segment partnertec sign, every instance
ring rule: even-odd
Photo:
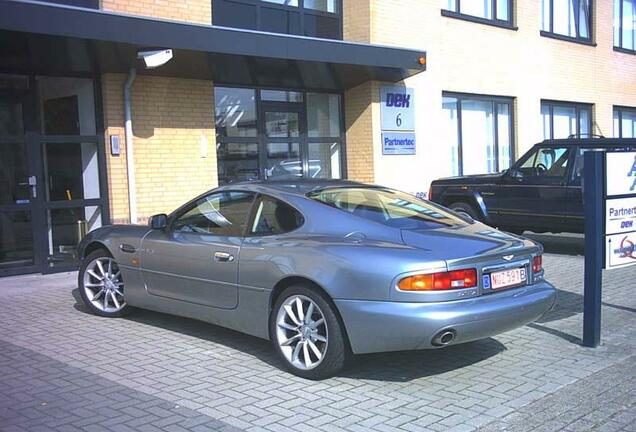
[[[636,231],[636,197],[627,198],[609,199],[606,202],[606,234],[614,234],[633,231]]]
[[[384,132],[382,134],[383,150],[383,154],[392,155],[411,155],[416,153],[416,142],[415,133]]]

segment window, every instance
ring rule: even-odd
[[[288,34],[334,39],[342,39],[342,21],[340,9],[340,2],[336,0],[212,0],[213,24],[223,26]]]
[[[584,104],[564,102],[541,101],[541,113],[543,125],[544,139],[558,139],[567,138],[571,136],[579,137],[590,136],[592,132],[592,106],[588,104]]]
[[[197,201],[192,208],[177,218],[172,225],[174,232],[201,234],[210,234],[222,236],[242,236],[246,226],[247,217],[253,201],[253,194],[246,192],[218,192],[205,197]]]
[[[443,92],[443,105],[444,125],[449,146],[445,162],[453,167],[452,175],[464,175],[496,172],[501,171],[509,167],[513,159],[512,108],[512,98],[456,94]]]
[[[613,117],[614,121],[614,125],[613,129],[614,137],[621,138],[636,138],[636,108],[618,107],[614,107],[614,113]]]
[[[251,89],[228,88],[224,87],[215,87],[214,93],[215,99],[215,115],[216,131],[217,137],[256,137],[257,133],[256,116],[256,107],[255,90]]]
[[[614,0],[614,46],[623,50],[636,51],[636,0]]]
[[[215,87],[216,146],[218,181],[220,185],[239,181],[278,178],[342,178],[343,120],[341,114],[341,94],[311,93],[301,91]]]
[[[556,36],[562,38],[587,42],[591,41],[591,25],[592,21],[591,12],[591,4],[592,0],[542,0],[542,30],[541,34],[545,36]]]
[[[222,142],[217,144],[217,167],[219,184],[225,184],[235,181],[240,181],[255,180],[259,178],[258,163],[258,143],[252,143]]]
[[[443,15],[452,17],[461,18],[508,27],[512,27],[512,0],[442,0],[442,11]]]
[[[405,193],[383,188],[347,188],[328,189],[328,190],[309,194],[309,197],[325,204],[342,210],[362,218],[400,229],[424,230],[444,227],[466,225],[465,221],[456,216],[451,214],[434,204],[427,201],[420,200],[413,196]]]
[[[539,148],[534,152],[519,166],[519,170],[524,176],[543,177],[553,177],[562,178],[567,174],[567,170],[569,157],[569,149],[565,148]]]
[[[292,231],[300,227],[304,222],[303,216],[291,206],[279,200],[265,196],[264,195],[259,201],[251,231],[254,234],[267,235],[277,235]]]

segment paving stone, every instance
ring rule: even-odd
[[[155,430],[176,432],[222,430],[277,431],[293,429],[300,431],[500,431],[561,430],[573,431],[633,431],[636,420],[636,324],[635,267],[604,272],[603,313],[603,345],[596,349],[581,348],[583,263],[581,236],[533,236],[547,245],[544,260],[547,277],[559,290],[556,308],[536,323],[489,339],[432,351],[375,354],[356,357],[354,365],[336,377],[319,382],[307,381],[284,372],[268,342],[196,321],[141,310],[124,319],[106,319],[89,314],[79,301],[75,273],[13,277],[0,280],[0,431],[94,430],[99,431]]]

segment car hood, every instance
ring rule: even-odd
[[[490,174],[468,175],[463,176],[449,177],[440,179],[433,182],[435,184],[478,184],[491,183],[502,177],[502,173],[492,173]]]
[[[541,247],[530,240],[503,232],[483,224],[477,222],[469,225],[425,230],[401,230],[402,239],[405,244],[421,249],[444,260],[450,265],[455,261],[469,259],[482,259],[499,258],[506,255],[524,255],[539,252]]]

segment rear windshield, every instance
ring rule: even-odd
[[[443,227],[468,225],[466,221],[458,216],[430,202],[421,200],[409,194],[388,189],[380,188],[358,188],[353,187],[331,189],[310,193],[307,197],[348,212],[356,216],[383,224],[395,228],[413,230],[431,229]]]

